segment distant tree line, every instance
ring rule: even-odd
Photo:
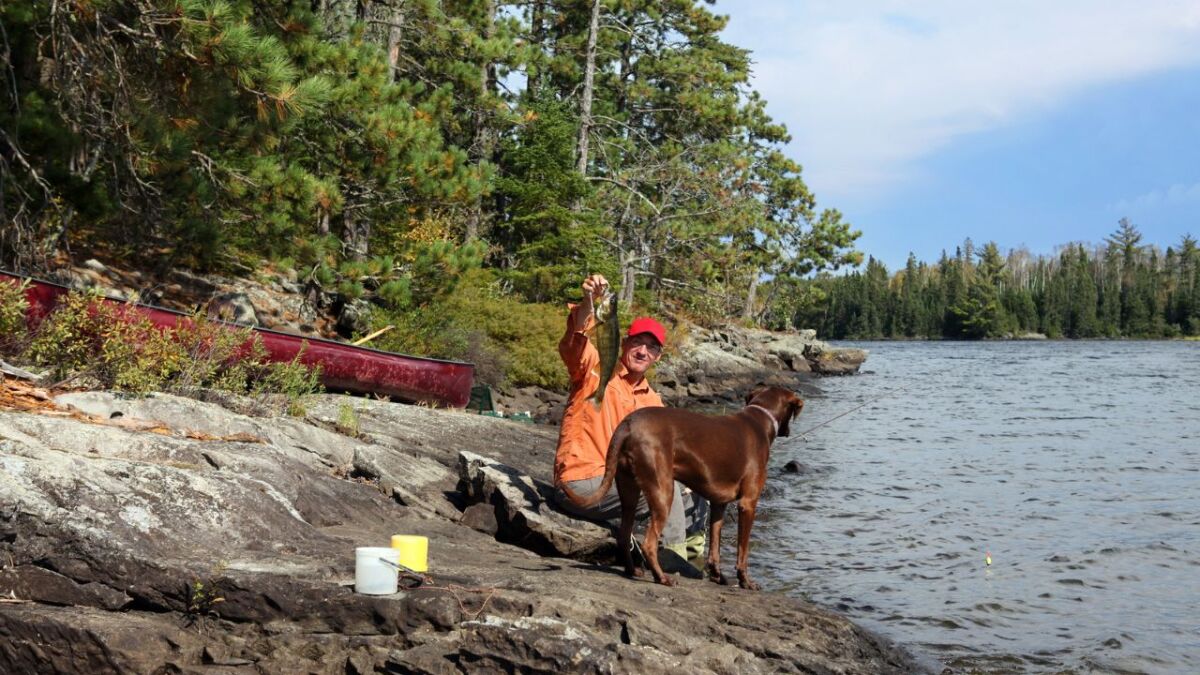
[[[835,209],[819,209],[796,161],[783,153],[788,131],[766,114],[766,102],[749,87],[751,55],[720,37],[727,21],[702,0],[96,0],[88,2],[5,1],[0,14],[0,265],[38,270],[83,251],[101,251],[146,265],[249,272],[267,265],[296,270],[307,284],[351,301],[364,297],[401,313],[437,305],[471,270],[486,269],[488,281],[529,302],[559,301],[574,292],[584,271],[601,271],[616,280],[624,298],[699,318],[763,317],[768,304],[759,282],[862,262],[852,247],[858,235]]]
[[[978,250],[969,239],[951,256],[944,253],[934,265],[918,261],[911,253],[904,269],[893,274],[880,262],[871,257],[863,270],[843,276],[824,276],[806,281],[783,280],[791,304],[773,316],[774,324],[816,328],[821,335],[830,339],[933,338],[973,339],[1011,337],[1037,332],[1052,338],[1167,337],[1200,335],[1200,255],[1195,238],[1188,234],[1164,252],[1155,246],[1142,244],[1142,234],[1126,219],[1121,219],[1118,230],[1096,247],[1078,243],[1064,246],[1056,256],[1034,256],[1025,250],[1014,250],[1005,257],[991,241]]]

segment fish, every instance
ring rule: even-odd
[[[618,311],[618,302],[615,294],[610,291],[595,304],[593,310],[596,323],[593,335],[593,340],[599,354],[600,378],[599,385],[592,399],[597,408],[601,407],[607,386],[615,371],[620,353],[620,323]]]

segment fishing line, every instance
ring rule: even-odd
[[[883,393],[835,416],[824,421],[805,430],[800,433],[800,437],[807,443],[808,441],[807,434],[855,411],[878,401],[891,395],[905,391],[908,387],[903,387],[895,390]]]
[[[869,405],[889,396],[907,391],[911,385],[907,385],[883,393],[837,415],[807,429],[799,434],[806,444],[808,441],[807,434],[836,420]],[[961,367],[952,372],[969,368],[973,364],[967,363]]]

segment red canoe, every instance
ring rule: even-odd
[[[386,395],[408,402],[425,402],[454,407],[465,407],[469,402],[475,366],[468,363],[402,355],[320,338],[304,337],[268,329],[251,327],[261,339],[270,358],[279,362],[291,361],[300,353],[300,362],[312,366],[320,366],[322,383],[327,389],[357,393]],[[59,297],[72,290],[66,286],[0,271],[0,280],[19,283],[29,278],[30,283],[25,295],[29,301],[28,320],[32,326],[51,312]],[[185,313],[144,304],[134,304],[136,308],[158,326],[172,329],[182,320],[189,319]],[[232,326],[247,328],[239,324],[228,323]]]

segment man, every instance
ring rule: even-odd
[[[555,485],[567,484],[575,494],[586,496],[593,493],[602,481],[609,442],[616,428],[626,415],[640,408],[663,406],[662,400],[645,378],[647,371],[660,359],[665,341],[665,331],[660,323],[649,317],[635,318],[622,342],[619,362],[607,386],[601,407],[597,408],[591,399],[600,384],[600,355],[586,334],[595,325],[593,304],[604,296],[609,284],[602,275],[592,274],[582,282],[583,300],[570,308],[566,332],[559,344],[559,351],[570,377],[570,393],[561,426],[555,462]],[[620,521],[620,502],[615,486],[600,503],[591,509],[581,509],[569,500],[560,488],[555,495],[558,506],[569,513],[591,520],[609,522],[615,527]],[[672,506],[662,538],[663,546],[687,558],[685,544],[686,534],[685,509],[679,483],[676,482]],[[639,514],[646,511],[644,500],[639,505]]]

